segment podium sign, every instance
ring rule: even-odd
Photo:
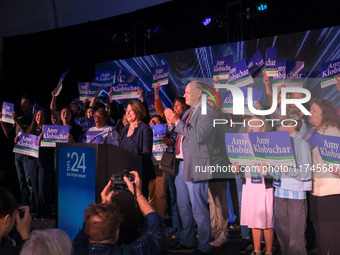
[[[58,228],[62,229],[68,233],[72,239],[75,237],[82,225],[84,212],[88,205],[95,202],[95,148],[92,148],[61,146],[58,151],[58,224]]]

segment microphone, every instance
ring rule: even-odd
[[[119,119],[116,124],[112,130],[100,133],[93,138],[91,139],[89,143],[93,143],[96,139],[98,137],[102,135],[108,134],[105,138],[103,142],[105,145],[108,136],[117,129],[118,125],[120,124],[122,120],[120,119]]]
[[[107,134],[108,134],[105,138],[103,142],[105,145],[108,135],[109,137],[109,134],[115,131],[120,123],[121,123],[121,121],[123,120],[119,119],[113,129],[109,131],[103,132],[98,134],[93,138],[91,139],[89,143],[93,143],[96,139],[97,138],[100,136]]]
[[[108,136],[116,130],[122,121],[123,120],[119,119],[116,124],[112,130],[108,132],[108,134],[104,139],[103,144],[107,144],[106,143]]]

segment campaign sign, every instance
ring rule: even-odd
[[[70,130],[70,126],[66,125],[43,125],[42,131],[43,135],[43,139],[41,142],[41,147],[56,147],[56,143],[59,142],[68,142],[67,134]]]
[[[265,63],[259,50],[258,49],[250,59],[248,63],[248,68],[253,78],[262,78],[265,71]]]
[[[238,87],[242,87],[254,83],[254,81],[251,75],[245,60],[243,59],[233,64],[232,65],[230,70],[229,83],[230,85],[234,85]]]
[[[152,150],[153,156],[157,161],[161,160],[163,152],[166,150],[167,146],[161,140],[161,138],[165,136],[166,134],[167,127],[166,124],[158,124],[160,125],[156,125],[150,126],[153,131],[153,146]]]
[[[280,61],[282,62],[276,62],[277,71],[277,75],[273,77],[272,84],[274,86],[279,86],[284,84],[285,83],[286,75],[286,62],[284,61]]]
[[[118,99],[126,99],[137,98],[139,97],[137,93],[138,89],[138,84],[128,83],[117,83],[119,84],[115,84],[112,86],[114,93],[112,97],[112,100]]]
[[[91,100],[95,93],[96,93],[97,87],[92,85],[92,82],[78,82],[79,99],[81,100],[85,100],[86,99]]]
[[[304,71],[304,61],[286,61],[282,62],[277,62],[278,75],[274,77],[273,78],[273,86],[278,86],[283,84],[288,87],[303,87]]]
[[[150,94],[146,96],[146,101],[148,105],[150,115],[153,116],[151,115],[156,115],[157,113],[155,107],[155,98],[153,93]]]
[[[257,163],[271,165],[281,165],[288,166],[295,165],[295,161],[293,149],[291,143],[290,137],[288,131],[280,131],[278,132],[252,132],[248,133],[249,138],[252,144],[254,155],[257,161]]]
[[[340,59],[337,59],[323,64],[321,68],[320,74],[321,80],[321,88],[324,88],[333,85],[337,83],[337,78],[336,80],[335,76],[340,74]]]
[[[169,81],[169,73],[167,64],[162,66],[157,67],[153,67],[151,68],[152,80],[152,87],[153,87],[158,83],[160,83],[160,86],[167,85],[168,85]]]
[[[253,150],[250,141],[248,137],[248,134],[244,133],[226,133],[225,136],[226,151],[231,163],[237,163],[240,165],[251,166],[255,164],[255,160]]]
[[[213,81],[216,81],[217,77],[218,77],[220,81],[225,80],[224,84],[229,78],[229,74],[231,66],[233,62],[233,56],[225,56],[227,57],[222,57],[214,59],[213,62]]]
[[[63,85],[62,83],[65,77],[68,72],[69,71],[67,71],[63,73],[60,78],[58,84],[56,88],[56,92],[55,96],[58,96],[60,93],[62,89]]]
[[[233,97],[231,91],[228,91],[226,97],[223,102],[222,107],[223,112],[230,113],[234,112],[233,111]],[[243,93],[244,97],[244,101],[245,113],[247,115],[253,115],[249,109],[248,104],[248,88],[246,87],[242,87],[240,88]],[[252,99],[253,105],[254,107],[256,103],[260,102],[263,92],[263,91],[258,89],[252,88]]]
[[[81,127],[84,133],[86,133],[87,130],[92,127],[95,126],[95,122],[93,118],[89,118],[84,120],[85,119],[80,118],[80,119],[75,120],[75,123]]]
[[[100,131],[88,131],[86,134],[86,138],[85,142],[88,143],[92,142],[90,143],[101,144],[104,140],[104,136],[99,134],[104,133],[106,132]]]
[[[340,151],[339,147],[340,143],[340,137],[331,136],[327,135],[323,135],[319,134],[317,140],[317,144],[320,154],[321,158],[328,164],[340,164]]]
[[[95,77],[92,83],[93,86],[100,87],[102,86],[107,87],[111,87],[113,83],[113,71],[96,71],[95,73]]]
[[[24,132],[19,132],[18,135],[18,140],[15,144],[14,147],[13,152],[30,156],[37,158],[39,157],[39,144],[38,146],[39,136],[34,135],[23,133]]]
[[[14,124],[14,119],[13,121],[12,115],[14,111],[14,104],[6,102],[3,102],[2,107],[2,116],[1,121],[4,122],[12,124]]]
[[[286,71],[285,84],[286,86],[295,87],[303,87],[304,71],[304,61],[286,61]]]
[[[277,56],[277,49],[276,47],[272,47],[270,48],[266,48],[266,55],[265,59],[266,71],[267,76],[272,77],[274,77],[278,75],[278,71],[276,66]]]

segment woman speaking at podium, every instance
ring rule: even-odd
[[[147,124],[142,121],[146,114],[146,111],[142,103],[135,101],[131,101],[127,104],[126,113],[126,117],[129,124],[124,127],[121,134],[120,138],[119,147],[127,151],[136,153],[142,157],[142,171],[140,174],[142,181],[142,192],[145,197],[148,197],[148,188],[150,180],[155,179],[155,173],[154,168],[151,157],[152,157],[153,133],[151,128]]]

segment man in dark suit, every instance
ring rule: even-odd
[[[180,134],[175,147],[176,151],[176,157],[179,162],[179,172],[176,178],[175,183],[177,190],[177,201],[180,215],[183,227],[181,234],[179,243],[168,251],[187,251],[193,249],[195,241],[195,233],[194,222],[197,222],[198,240],[198,253],[209,253],[211,249],[210,244],[210,234],[211,236],[209,210],[207,202],[208,192],[208,180],[213,178],[207,167],[211,165],[211,160],[213,148],[213,143],[215,139],[215,131],[213,125],[213,120],[218,117],[216,111],[207,104],[207,115],[201,114],[202,108],[201,102],[202,90],[206,85],[199,81],[193,81],[187,85],[184,96],[186,100],[186,104],[190,105],[190,109],[184,114],[182,120],[176,113],[170,109],[166,109],[165,112],[168,124],[175,124],[175,131]]]

